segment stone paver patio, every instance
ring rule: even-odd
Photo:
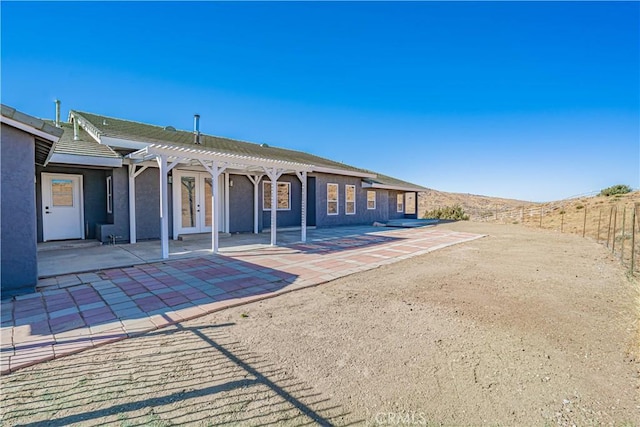
[[[341,236],[271,248],[256,248],[220,255],[214,255],[137,265],[133,267],[107,269],[88,273],[59,276],[46,279],[48,287],[42,291],[1,302],[0,364],[2,375],[41,362],[133,336],[226,308],[274,296],[426,253],[444,247],[483,237],[476,234],[458,232],[432,227],[416,229],[387,229],[348,236]]]

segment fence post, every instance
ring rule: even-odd
[[[617,215],[617,206],[616,204],[614,212],[613,225],[613,230],[612,249],[612,255],[615,251],[615,241],[616,235]]]
[[[609,243],[611,232],[611,225],[613,213],[613,205],[610,210],[609,222],[608,227],[607,237],[607,241],[606,245],[608,249],[609,247]]]
[[[585,204],[584,209],[584,214],[583,227],[583,231],[582,235],[583,239],[585,237],[586,229],[587,211],[587,207]]]
[[[634,209],[632,213],[632,221],[631,250],[630,274],[633,276],[634,274],[635,248],[635,234],[636,224],[635,220],[636,216],[636,210],[634,205]]]
[[[625,241],[625,232],[626,212],[626,205],[623,205],[623,209],[622,228],[622,233],[621,252],[620,259],[624,266],[624,258],[623,260]]]

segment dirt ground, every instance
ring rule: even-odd
[[[465,222],[441,226],[489,235],[484,238],[268,300],[231,309],[142,336],[21,370],[2,378],[2,412],[4,425],[184,425],[353,424],[386,425],[640,425],[640,369],[638,323],[639,312],[638,283],[629,279],[618,262],[600,245],[578,236],[531,229],[518,225],[481,224]]]

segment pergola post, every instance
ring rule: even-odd
[[[212,253],[218,253],[219,247],[218,221],[219,217],[219,176],[224,172],[227,167],[227,162],[220,165],[218,161],[214,160],[210,166],[206,164],[203,160],[197,159],[201,164],[210,174],[212,178],[212,198],[211,202],[212,206]]]
[[[135,244],[137,242],[136,227],[136,217],[135,194],[135,172],[136,166],[133,164],[128,164],[128,181],[129,203],[129,239],[131,244]]]
[[[275,168],[264,168],[266,173],[269,178],[271,182],[271,212],[270,245],[275,247],[276,243],[277,229],[277,180],[282,174],[284,172]]]
[[[160,183],[160,207],[161,229],[162,258],[166,260],[169,256],[168,225],[168,168],[166,156],[159,156],[156,158],[159,165]]]
[[[131,245],[137,243],[136,221],[135,187],[135,178],[143,172],[149,166],[143,166],[137,170],[137,165],[133,164],[129,164],[128,169],[129,206],[129,220],[130,232],[129,230],[130,241]]]
[[[253,176],[248,174],[249,180],[253,183],[254,189],[254,234],[258,234],[259,230],[259,184],[263,176],[263,174]]]
[[[301,241],[306,243],[307,225],[306,227],[307,207],[307,171],[304,171],[295,173],[301,182]]]
[[[229,215],[230,211],[229,206],[230,181],[230,177],[229,173],[225,172],[224,175],[224,189],[225,193],[224,195],[225,199],[224,208],[225,206],[224,225],[224,232],[229,234],[230,230],[230,219]]]

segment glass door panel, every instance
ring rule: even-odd
[[[191,228],[196,227],[197,216],[196,177],[190,176],[183,176],[180,181],[181,185],[181,205],[182,207],[181,212],[182,228]]]
[[[204,223],[206,228],[210,228],[212,225],[212,202],[211,204],[212,196],[212,178],[204,178],[204,198],[203,202],[205,207],[204,211],[205,213]]]

